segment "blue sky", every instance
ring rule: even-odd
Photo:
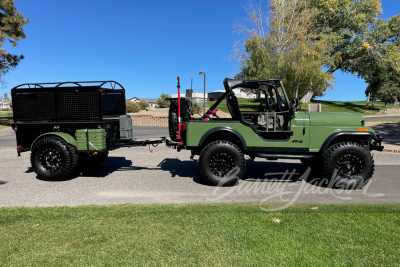
[[[32,21],[24,28],[28,38],[21,40],[16,48],[5,46],[11,53],[24,54],[25,58],[17,69],[4,77],[8,84],[1,92],[9,92],[11,88],[21,83],[34,82],[101,80],[117,80],[127,89],[127,97],[155,98],[162,93],[176,93],[176,76],[180,76],[182,89],[190,89],[190,81],[193,76],[193,88],[200,93],[203,89],[203,78],[197,74],[203,70],[207,76],[207,91],[223,90],[222,82],[225,77],[230,77],[238,71],[238,63],[229,60],[233,44],[244,37],[234,32],[233,24],[242,21],[246,16],[243,7],[247,5],[247,0],[220,0],[186,1],[180,0],[164,1],[160,0],[142,1],[116,0],[112,1],[100,0],[15,0],[16,8]],[[342,101],[349,100],[364,100],[365,83],[351,75],[336,72],[337,85],[321,99]],[[400,12],[400,0],[382,0],[384,13],[383,18],[387,18]]]

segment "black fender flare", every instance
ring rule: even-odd
[[[343,131],[339,132],[335,132],[328,136],[322,145],[320,149],[320,152],[324,152],[329,146],[333,141],[333,140],[338,137],[349,136],[354,137],[367,138],[365,139],[371,138],[375,141],[378,142],[378,137],[372,132],[366,132],[348,131]]]
[[[216,127],[209,130],[203,135],[199,142],[198,146],[201,147],[204,143],[207,138],[213,134],[219,132],[228,132],[231,134],[235,135],[240,141],[242,145],[244,150],[247,151],[247,146],[245,140],[241,134],[239,132],[232,128],[225,126],[218,126],[220,127]]]

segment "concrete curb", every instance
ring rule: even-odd
[[[393,150],[385,149],[381,152],[390,153],[400,154],[400,150]]]

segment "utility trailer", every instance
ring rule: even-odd
[[[22,152],[31,151],[31,163],[34,170],[42,180],[62,180],[73,174],[78,164],[86,166],[95,166],[101,164],[107,157],[109,151],[122,147],[142,146],[151,145],[156,146],[167,141],[163,136],[158,140],[134,141],[133,136],[132,121],[129,115],[126,115],[126,107],[125,90],[122,85],[115,81],[86,81],[78,82],[35,83],[25,84],[14,87],[11,91],[14,116],[12,127],[16,134],[18,157]]]

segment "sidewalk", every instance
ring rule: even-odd
[[[371,116],[363,116],[366,121],[375,121],[390,120],[394,120],[399,119],[400,121],[400,115],[373,115]]]

